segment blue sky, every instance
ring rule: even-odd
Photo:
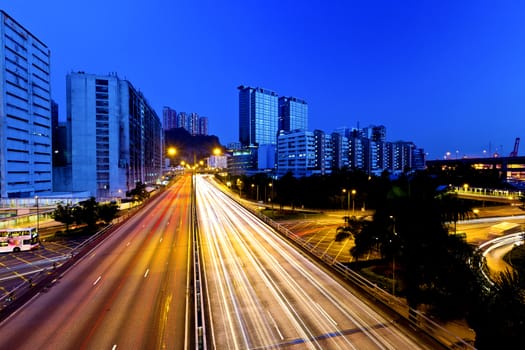
[[[481,155],[484,150],[509,155],[516,137],[525,137],[525,1],[424,1],[357,1],[225,0],[221,1],[201,0],[96,0],[84,1],[58,0],[0,0],[0,7],[50,47],[52,55],[52,94],[60,105],[60,117],[65,118],[65,77],[68,72],[79,71],[101,74],[115,72],[141,90],[161,117],[163,106],[169,106],[179,111],[196,112],[209,118],[209,132],[218,136],[223,144],[238,140],[238,85],[265,87],[281,95],[302,98],[309,103],[309,130],[319,129],[329,132],[342,126],[386,125],[388,141],[411,141],[428,152],[428,159],[442,158],[446,151],[460,155]]]

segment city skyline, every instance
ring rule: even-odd
[[[525,29],[519,21],[525,11],[525,5],[520,3],[441,2],[429,5],[418,1],[365,3],[355,1],[315,2],[306,7],[297,2],[268,1],[263,4],[227,1],[216,7],[210,2],[170,4],[166,1],[151,1],[146,8],[138,2],[115,1],[110,3],[96,0],[84,5],[58,1],[23,3],[7,0],[0,7],[50,47],[51,59],[52,97],[59,103],[60,119],[65,120],[65,83],[67,72],[82,71],[97,74],[117,73],[121,78],[128,79],[144,94],[160,117],[164,105],[180,110],[197,110],[210,119],[209,134],[217,135],[223,144],[238,140],[238,122],[237,85],[247,85],[277,91],[284,96],[297,96],[307,101],[309,108],[309,130],[321,129],[327,132],[345,126],[386,125],[389,140],[410,140],[427,152],[429,160],[442,158],[446,151],[458,156],[498,152],[507,156],[512,150],[515,138],[521,136],[524,129],[521,118],[525,113],[525,66]]]

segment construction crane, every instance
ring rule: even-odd
[[[511,152],[509,156],[512,157],[517,157],[518,153],[519,143],[520,143],[520,139],[518,136],[515,140],[514,148],[512,152]]]

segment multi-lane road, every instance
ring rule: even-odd
[[[197,204],[203,263],[205,272],[209,313],[208,330],[210,334],[212,349],[271,349],[275,348],[298,349],[420,349],[426,347],[400,328],[393,320],[373,309],[362,299],[303,254],[299,252],[241,206],[234,202],[203,178],[197,178]]]
[[[196,198],[205,301],[206,339],[210,349],[421,349],[430,348],[401,327],[391,316],[377,310],[329,273],[216,188],[205,177],[196,177]],[[191,176],[183,176],[175,185],[154,199],[143,209],[107,237],[105,241],[80,259],[53,283],[0,324],[0,349],[194,349],[191,300],[193,296],[191,270]]]
[[[171,188],[156,198],[145,208],[115,231],[101,244],[77,262],[69,271],[58,278],[52,287],[40,293],[0,325],[0,349],[189,349],[191,345],[188,328],[190,311],[187,304],[190,285],[188,257],[189,249],[189,229],[190,177],[184,177]]]

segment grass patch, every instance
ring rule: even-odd
[[[384,260],[378,259],[372,260],[365,260],[351,263],[347,264],[349,267],[371,282],[387,292],[392,293],[392,265]],[[395,294],[399,296],[399,295],[403,295],[403,291],[398,284],[396,278]],[[396,276],[399,272],[396,268]]]
[[[81,227],[77,227],[73,229],[67,230],[69,231],[63,230],[57,230],[53,235],[45,236],[45,241],[52,241],[68,239],[76,239],[90,236],[94,234],[99,231],[102,226],[97,226],[93,228],[88,228],[86,225]]]

